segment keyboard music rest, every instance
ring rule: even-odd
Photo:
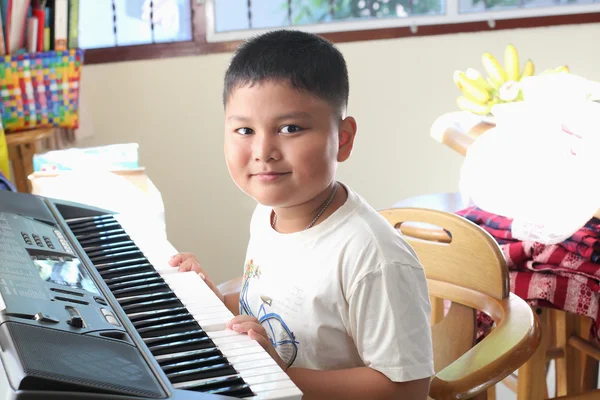
[[[141,337],[151,353],[175,388],[242,398],[261,399],[301,399],[302,393],[262,347],[246,335],[225,329],[225,323],[233,317],[231,313],[195,272],[182,273],[168,265],[169,258],[177,252],[162,232],[148,228],[144,222],[134,217],[108,214],[100,216],[67,220],[68,226]]]

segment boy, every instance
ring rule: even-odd
[[[252,219],[241,293],[223,295],[210,280],[195,257],[188,253],[177,254],[170,262],[182,271],[196,270],[234,314],[227,328],[248,334],[266,349],[308,398],[331,399],[427,399],[430,378],[434,373],[429,320],[430,304],[424,272],[414,252],[393,227],[349,187],[334,180],[337,164],[349,158],[354,142],[357,122],[346,114],[349,89],[347,70],[343,56],[331,43],[317,36],[296,31],[273,31],[249,40],[238,49],[226,71],[224,88],[225,126],[224,152],[229,172],[238,187],[258,202]]]

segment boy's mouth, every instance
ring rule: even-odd
[[[272,171],[268,172],[262,172],[250,175],[253,177],[255,177],[262,181],[270,182],[278,179],[291,173],[289,172],[277,172]]]

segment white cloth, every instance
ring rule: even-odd
[[[397,231],[356,193],[348,188],[349,196],[345,204],[324,221],[310,229],[290,234],[281,234],[270,227],[271,208],[258,205],[252,218],[242,289],[240,296],[240,313],[257,317],[264,326],[282,359],[295,367],[323,370],[340,369],[367,366],[379,371],[394,381],[407,381],[429,377],[434,374],[430,324],[430,306],[428,289],[423,269],[414,252]]]

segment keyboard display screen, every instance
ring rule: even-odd
[[[44,258],[33,259],[33,261],[41,278],[45,281],[51,282],[59,285],[66,286],[77,289],[82,289],[92,293],[100,294],[99,290],[88,274],[84,267],[78,259],[59,260],[55,260]]]

